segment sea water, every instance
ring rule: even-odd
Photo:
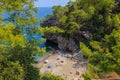
[[[39,20],[43,18],[45,18],[45,16],[47,16],[49,14],[53,14],[52,9],[52,7],[40,7],[39,9],[38,7],[38,12],[36,13],[35,14]],[[42,36],[41,34],[33,34],[29,35],[25,32],[27,31],[22,31],[23,34],[27,34],[26,39],[29,40],[33,37],[31,36],[35,36],[35,38],[33,39],[37,40],[41,40]],[[41,48],[42,48],[46,46],[46,42],[42,42],[44,43],[39,44],[37,45]],[[36,59],[37,61],[41,58],[40,57],[37,53],[36,55]],[[10,16],[8,14],[4,14],[4,17],[7,18]],[[37,27],[40,27],[40,21],[37,25]],[[4,22],[7,23],[9,22]]]
[[[48,14],[52,14],[52,7],[40,7],[38,11],[36,14],[38,18],[39,19],[45,18],[45,16],[47,16]],[[36,37],[36,40],[40,40],[42,38],[42,35],[39,34],[35,34]],[[42,47],[45,47],[46,42],[43,43],[39,45],[42,48]],[[38,26],[40,26],[39,24]],[[39,23],[40,24],[40,23]]]

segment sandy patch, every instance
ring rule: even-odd
[[[36,64],[33,65],[39,68],[40,68],[40,72],[42,73],[51,72],[51,73],[56,75],[60,75],[66,80],[84,80],[81,75],[85,72],[86,72],[87,66],[88,65],[84,64],[85,61],[84,60],[78,63],[81,63],[79,64],[71,59],[71,58],[62,57],[62,55],[58,54],[53,54],[55,55],[51,55],[44,60],[41,61]],[[48,60],[48,63],[44,63],[45,60]],[[76,69],[74,66],[77,65],[75,66],[79,65]]]

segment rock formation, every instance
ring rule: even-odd
[[[56,26],[60,27],[59,21],[54,17],[50,17],[52,18],[47,19],[42,23],[40,24],[43,26]]]
[[[62,50],[72,51],[76,51],[78,48],[75,42],[72,38],[70,39],[69,40],[64,38],[60,35],[56,34],[45,34],[45,37],[49,40],[53,42],[58,44],[58,48]]]
[[[45,34],[44,37],[53,42],[58,44],[58,48],[62,50],[65,50],[75,52],[79,50],[79,46],[78,48],[79,44],[79,42],[82,41],[82,42],[86,42],[89,36],[88,37],[88,33],[84,32],[77,30],[79,31],[74,32],[70,37],[69,39],[64,38],[62,35],[58,34],[54,34],[50,33],[51,34]],[[60,25],[56,18],[54,17],[53,17],[49,18],[49,19],[44,21],[42,24],[42,26],[56,26],[60,27]]]
[[[86,40],[83,36],[79,35],[75,36],[75,35],[72,36],[68,39],[65,38],[58,34],[45,34],[45,37],[49,40],[53,42],[58,44],[58,48],[62,50],[65,50],[75,52],[79,50],[79,46],[78,48],[79,45],[79,42],[82,41],[86,41]],[[79,37],[78,38],[78,36],[79,36]],[[76,38],[77,38],[77,39],[76,40]]]

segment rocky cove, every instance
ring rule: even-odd
[[[75,31],[72,35],[71,34],[69,38],[64,37],[64,35],[55,33],[46,33],[44,36],[47,40],[52,42],[56,44],[57,44],[58,48],[61,50],[69,51],[74,52],[80,51],[79,50],[79,42],[83,42],[87,43],[89,38],[89,33],[84,31],[76,30],[78,31]],[[58,21],[55,17],[50,17],[52,18],[47,19],[42,23],[40,24],[43,26],[50,26],[48,27],[52,26],[56,26],[60,28],[61,26]]]

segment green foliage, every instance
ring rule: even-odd
[[[93,73],[94,76],[93,76],[95,79],[95,73],[97,77],[98,76],[101,76],[101,74],[104,74],[112,71],[119,72],[120,64],[119,66],[120,62],[120,31],[118,30],[113,30],[113,32],[109,35],[107,35],[104,37],[105,38],[100,41],[102,42],[92,41],[91,40],[90,44],[91,49],[89,50],[92,50],[92,55],[89,57],[88,58],[89,62],[93,68],[90,67],[88,70],[89,72]],[[85,51],[89,52],[85,49],[88,49],[88,47],[81,47],[81,49],[83,52],[83,54],[87,54],[86,53]],[[84,77],[86,77],[85,75]]]
[[[65,79],[61,78],[61,76],[55,76],[50,73],[45,73],[47,74],[40,74],[40,80],[63,80]]]
[[[66,33],[70,35],[71,34],[77,30],[79,30],[79,26],[80,27],[77,23],[73,22],[69,22],[67,26],[66,28],[65,26],[66,32]]]
[[[64,31],[64,30],[54,26],[52,27],[44,27],[46,28],[40,27],[39,26],[38,31],[40,34],[49,33],[63,33]]]
[[[39,69],[36,68],[31,65],[27,66],[26,65],[25,69],[27,73],[25,75],[25,79],[23,80],[41,80],[40,77],[39,73]]]
[[[106,35],[104,39],[103,39],[105,43],[105,46],[109,48],[111,51],[111,48],[115,46],[120,45],[120,39],[119,41],[120,37],[120,30],[113,30],[113,31],[110,35]]]
[[[80,28],[80,30],[83,30],[88,31],[92,34],[92,38],[89,43],[88,46],[88,47],[84,45],[86,44],[80,43],[80,47],[83,53],[83,55],[87,57],[90,64],[88,67],[88,72],[87,72],[83,75],[86,80],[93,78],[98,78],[107,73],[112,71],[119,72],[120,65],[120,16],[118,8],[120,8],[119,3],[120,5],[120,2],[116,0],[91,0],[93,1],[85,0],[78,0],[78,3],[76,0],[77,5],[81,5],[80,6],[78,9],[78,10],[82,10],[89,16],[88,18],[86,17],[86,20],[81,18],[81,21],[79,21],[79,23],[82,22],[83,23]],[[76,17],[74,20],[71,16],[72,19],[71,20],[75,21]],[[74,1],[73,5],[75,3]],[[72,11],[77,11],[75,10],[74,10]],[[85,18],[85,15],[83,15],[84,16]],[[80,15],[82,15],[81,13]]]
[[[80,48],[82,52],[85,57],[90,57],[92,54],[92,52],[84,43],[80,42]]]
[[[53,9],[53,16],[56,17],[60,24],[61,25],[60,28],[65,30],[64,34],[66,35],[67,33],[71,33],[75,32],[79,30],[83,30],[88,31],[92,34],[92,39],[95,40],[99,40],[105,36],[106,34],[110,34],[115,26],[119,26],[119,22],[118,11],[116,14],[115,10],[116,6],[118,9],[118,4],[115,3],[118,3],[114,0],[109,0],[111,1],[105,0],[91,0],[93,1],[85,0],[78,0],[74,1],[71,1],[65,6],[64,7],[60,6],[54,6]],[[72,29],[71,26],[68,26],[72,23],[73,23],[78,26],[80,27],[72,26]],[[72,36],[70,35],[65,36],[67,37]],[[118,28],[119,27],[115,28],[118,29]]]
[[[20,64],[19,61],[14,61],[16,62],[11,61],[10,55],[11,56],[10,54],[12,53],[9,53],[9,47],[1,45],[0,46],[0,52],[1,50],[0,55],[0,80],[23,80],[24,72],[23,68]]]
[[[68,16],[63,15],[59,20],[60,23],[64,25],[65,23],[66,25],[65,21],[66,23],[67,17]]]
[[[10,0],[1,0],[0,3],[0,16],[2,16],[0,19],[0,73],[0,79],[3,80],[23,80],[21,79],[28,80],[39,80],[39,77],[44,80],[62,80],[61,78],[57,76],[57,77],[50,74],[39,75],[39,71],[31,65],[34,61],[34,55],[35,53],[39,53],[41,54],[45,52],[45,47],[41,50],[37,45],[38,42],[34,40],[34,38],[28,41],[25,40],[25,35],[21,34],[21,31],[26,30],[27,34],[31,35],[38,32],[43,34],[44,33],[58,33],[64,35],[69,38],[71,34],[79,30],[83,30],[88,31],[92,36],[92,41],[91,39],[89,43],[90,43],[88,48],[84,43],[80,43],[80,47],[82,52],[85,57],[87,57],[90,64],[88,67],[88,72],[83,75],[86,80],[94,78],[99,78],[100,74],[101,74],[113,71],[120,72],[120,12],[120,5],[119,7],[120,2],[116,0],[82,0],[70,1],[67,6],[61,7],[62,6],[57,6],[53,7],[53,16],[56,17],[59,22],[61,26],[60,28],[56,27],[47,27],[43,28],[41,27],[37,29],[35,25],[38,21],[34,14],[37,10],[34,6],[34,0],[16,0],[18,1]],[[9,14],[10,15],[9,17],[5,19],[3,15],[3,11]],[[8,21],[9,23],[8,24],[4,24],[3,20],[4,21]],[[23,28],[29,25],[30,29]],[[49,16],[45,18],[48,18],[52,16]]]
[[[68,12],[68,7],[55,6],[53,8],[53,12],[57,19],[58,17],[58,19],[61,18],[64,14],[64,13]]]
[[[120,14],[116,15],[115,15],[114,19],[113,17],[114,25],[115,29],[120,29]]]
[[[38,42],[42,42],[43,40],[42,41],[38,41],[34,40],[34,36],[32,39],[28,40],[24,39],[26,38],[26,35],[22,34],[22,32],[24,29],[27,33],[27,35],[31,35],[35,33],[37,33],[37,29],[35,25],[37,24],[38,20],[34,14],[38,9],[34,7],[34,1],[37,1],[35,0],[16,0],[18,1],[10,0],[1,0],[0,3],[0,40],[0,80],[40,80],[39,69],[36,68],[32,65],[35,61],[35,54],[38,53],[41,55],[43,55],[43,53],[45,53],[46,48],[44,48],[40,49],[37,44]],[[53,31],[54,32],[62,32],[64,31],[58,28],[57,29],[51,28]],[[2,15],[5,13],[9,14],[9,16],[10,17],[6,18]],[[55,76],[51,75],[51,77],[48,77],[48,80],[50,78],[54,80],[56,79],[57,80],[57,77],[53,78]],[[7,21],[8,23],[6,24],[3,22]],[[62,80],[62,79],[58,77],[58,80]],[[24,27],[29,26],[29,29]],[[45,77],[45,76],[47,77],[47,75],[43,76]],[[51,30],[46,29],[49,31]]]
[[[24,46],[25,42],[25,35],[20,34],[16,35],[13,34],[13,32],[15,28],[15,26],[11,23],[7,24],[8,25],[4,24],[1,24],[0,27],[0,40],[4,43],[9,43],[11,47],[12,46],[19,45]],[[3,33],[4,33],[4,34],[3,35]]]
[[[100,51],[98,52],[103,52],[103,49],[101,47],[101,43],[96,41],[92,41],[91,40],[90,45],[94,50]]]
[[[68,38],[70,38],[73,33],[78,31],[80,30],[84,31],[88,31],[91,35],[91,38],[88,44],[87,45],[81,42],[80,43],[80,48],[84,56],[88,58],[89,63],[88,70],[83,76],[85,79],[86,80],[90,80],[93,78],[100,78],[101,76],[102,75],[112,71],[119,72],[120,72],[120,32],[120,1],[116,0],[77,0],[73,1],[69,0],[71,1],[64,7],[59,6],[55,6],[53,9],[53,16],[56,17],[60,24],[61,25],[60,28],[64,30],[64,32],[58,34],[61,34]]]
[[[1,15],[0,22],[0,58],[0,80],[38,80],[40,79],[39,74],[39,70],[38,70],[34,67],[33,67],[32,63],[33,63],[35,59],[33,58],[35,57],[34,54],[38,53],[42,54],[45,52],[45,48],[41,50],[38,48],[37,43],[38,42],[33,39],[29,40],[24,39],[26,38],[26,35],[23,35],[22,32],[24,30],[26,30],[27,34],[30,35],[34,33],[38,33],[36,31],[35,24],[37,24],[38,20],[34,14],[37,10],[34,6],[34,1],[36,0],[24,0],[26,1],[18,0],[17,1],[11,0],[1,0],[0,3],[0,17]],[[10,16],[7,18],[6,18],[2,15],[5,13],[6,13]],[[29,30],[28,28],[25,28],[25,26],[29,26]],[[5,22],[9,22],[7,23],[5,25]]]
[[[2,74],[2,76],[1,80],[22,80],[23,78],[23,69],[18,62],[11,62],[7,64],[7,67],[2,68],[4,69],[1,74]]]
[[[90,70],[85,73],[81,75],[83,76],[85,80],[92,80],[94,78],[95,79],[99,79],[99,76],[97,75],[100,70],[99,71],[99,67],[98,69],[97,67],[90,64],[88,66],[88,70]]]
[[[92,80],[92,77],[90,73],[87,72],[81,76],[85,77],[84,78],[84,80]]]
[[[76,32],[80,30],[84,31],[88,31],[91,35],[91,38],[87,46],[83,43],[81,41],[80,46],[80,48],[84,56],[87,57],[90,64],[88,67],[88,72],[83,75],[86,80],[94,78],[98,78],[102,75],[101,74],[107,73],[113,71],[120,72],[120,32],[120,1],[118,0],[77,0],[73,1],[69,0],[71,1],[64,7],[59,6],[55,6],[53,9],[53,16],[56,17],[60,24],[61,25],[60,28],[64,30],[64,32],[58,34],[61,34],[68,38],[70,38],[72,34],[72,33]]]

